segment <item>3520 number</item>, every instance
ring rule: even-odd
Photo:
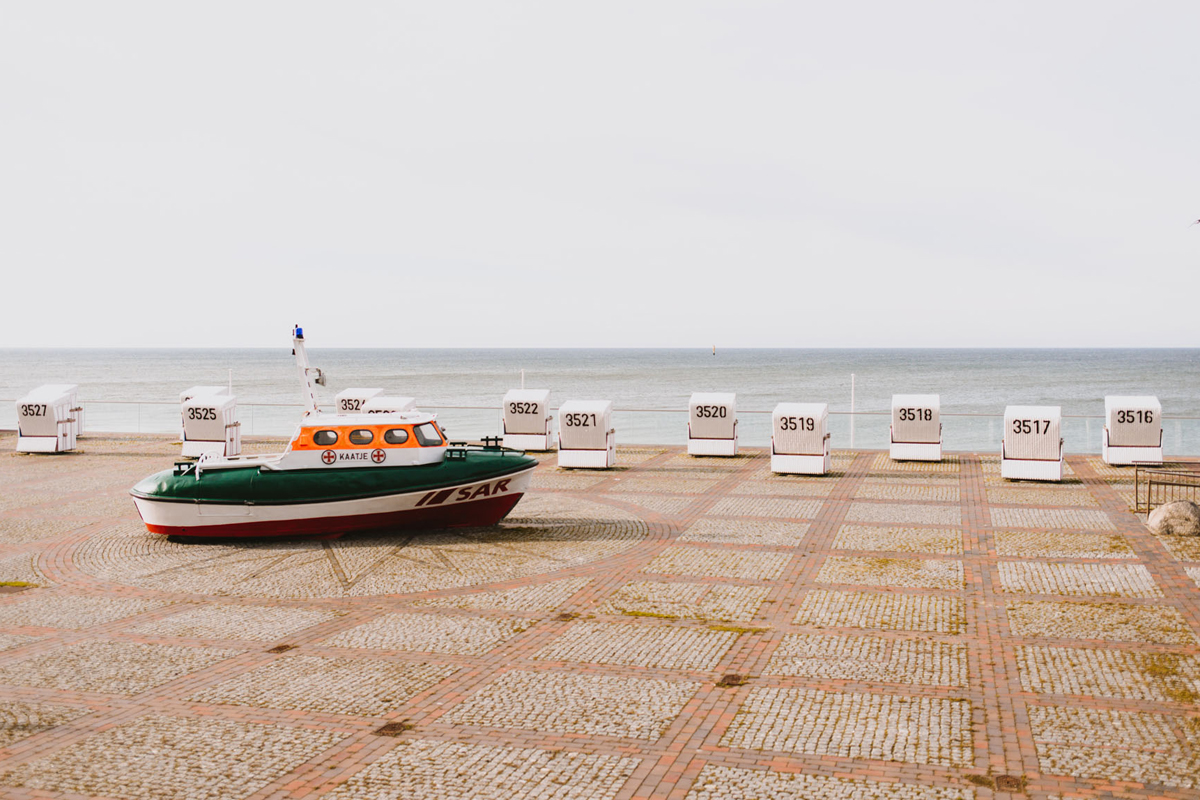
[[[1023,419],[1021,420],[1013,420],[1012,425],[1012,432],[1016,434],[1046,434],[1050,432],[1050,420],[1033,420]]]
[[[933,414],[932,409],[924,408],[901,408],[899,411],[899,417],[901,421],[932,421]]]
[[[535,402],[510,402],[508,406],[508,413],[516,415],[535,415],[539,413],[539,404]]]
[[[697,418],[718,418],[723,419],[727,417],[728,410],[726,406],[710,405],[697,405],[695,411]]]
[[[28,417],[36,417],[45,416],[47,412],[47,404],[22,404],[20,407],[20,415]]]
[[[569,413],[563,416],[563,423],[568,427],[593,427],[597,426],[597,419],[595,413]]]
[[[780,418],[780,431],[805,431],[810,432],[815,431],[815,418],[811,417],[802,417],[789,416]]]
[[[1152,411],[1142,410],[1119,410],[1117,413],[1117,423],[1122,424],[1145,423],[1153,423],[1154,416]]]

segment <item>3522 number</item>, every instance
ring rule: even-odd
[[[519,415],[535,415],[539,413],[539,404],[535,402],[510,402],[508,406],[508,410],[510,414]]]

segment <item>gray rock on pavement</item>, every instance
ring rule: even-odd
[[[1200,506],[1190,500],[1181,500],[1168,503],[1154,510],[1149,516],[1147,523],[1151,530],[1157,534],[1170,535],[1200,536]]]

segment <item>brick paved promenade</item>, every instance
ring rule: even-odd
[[[1157,539],[1129,512],[1133,477],[1090,456],[1070,457],[1068,479],[1057,486],[1002,482],[996,455],[953,455],[940,465],[898,465],[876,452],[836,453],[833,473],[825,478],[773,477],[760,450],[735,459],[692,459],[675,448],[623,448],[614,472],[558,471],[550,455],[534,477],[534,488],[501,528],[424,534],[368,535],[338,541],[184,546],[145,534],[126,491],[138,478],[171,465],[179,446],[157,438],[86,438],[71,456],[16,456],[12,435],[0,435],[0,581],[35,584],[0,588],[0,798],[660,798],[667,800],[722,798],[1196,798],[1200,790],[1200,539]]]

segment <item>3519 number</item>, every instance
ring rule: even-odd
[[[815,431],[815,418],[811,417],[801,417],[789,416],[780,418],[780,431],[805,431],[810,432]]]

